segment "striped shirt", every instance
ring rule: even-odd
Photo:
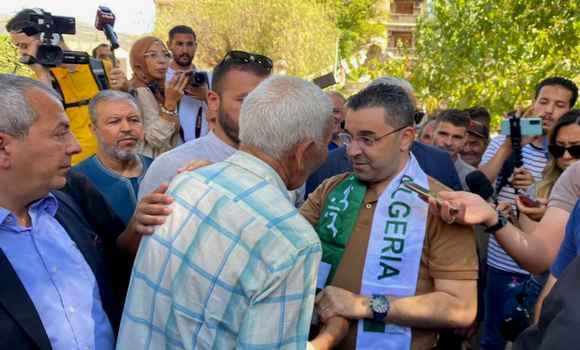
[[[164,225],[160,226],[152,236],[143,239],[135,262],[116,349],[305,349],[313,310],[316,276],[321,256],[320,242],[313,228],[298,212],[289,199],[288,191],[278,174],[264,162],[244,152],[239,151],[225,161],[178,176],[171,183],[169,194],[174,198],[173,211]]]
[[[530,274],[509,256],[496,240],[495,236],[491,235],[488,245],[488,251],[487,264],[495,268],[505,271],[526,274]],[[544,150],[531,144],[522,147],[522,155],[524,168],[531,172],[535,182],[541,181],[543,170],[547,163],[546,154]],[[489,144],[482,158],[482,164],[488,163],[496,153],[505,140],[505,135],[498,135]],[[516,190],[508,183],[503,187],[498,195],[498,201],[507,202],[511,204],[515,207]],[[520,193],[524,194],[525,190]]]

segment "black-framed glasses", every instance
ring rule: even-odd
[[[220,64],[221,65],[230,61],[238,63],[246,64],[251,63],[256,63],[261,66],[270,73],[272,69],[273,65],[273,61],[269,58],[263,55],[236,50],[232,50],[227,53],[224,57]]]
[[[338,134],[339,140],[343,144],[347,147],[351,145],[353,141],[358,143],[360,147],[361,146],[368,147],[372,147],[378,142],[382,139],[388,136],[396,133],[412,125],[405,125],[383,135],[378,137],[373,135],[358,135],[353,137],[350,133],[342,133]]]
[[[567,150],[569,154],[570,154],[570,156],[576,159],[580,159],[580,145],[574,145],[566,147],[558,145],[550,145],[549,144],[548,149],[550,153],[555,159],[560,158],[564,155]]]

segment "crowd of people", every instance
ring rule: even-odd
[[[482,105],[442,110],[424,121],[411,83],[396,77],[381,77],[348,98],[297,77],[272,74],[272,60],[263,54],[232,50],[210,71],[201,71],[193,64],[198,40],[192,28],[180,24],[170,30],[167,43],[151,35],[137,40],[130,50],[131,78],[125,77],[107,44],[95,47],[90,65],[70,64],[48,67],[34,61],[42,30],[29,19],[32,10],[22,10],[5,26],[15,46],[30,64],[36,79],[0,73],[0,261],[0,344],[7,349],[380,349],[505,349],[509,340],[515,349],[567,349],[578,339],[580,262],[580,110],[573,109],[579,93],[574,81],[561,77],[549,77],[537,83],[531,107],[508,114],[510,118],[540,117],[542,134],[517,140],[505,134],[492,137],[491,116]],[[58,46],[67,48],[61,37]]]

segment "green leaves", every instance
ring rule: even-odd
[[[489,108],[493,115],[498,116],[517,107],[530,105],[535,85],[548,76],[559,75],[580,82],[580,25],[579,6],[577,1],[551,1],[503,0],[491,1],[481,0],[459,1],[441,1],[434,2],[431,16],[419,20],[415,56],[402,59],[412,63],[400,72],[401,65],[390,61],[377,66],[371,74],[373,78],[383,75],[394,74],[408,78],[416,89],[419,101],[423,101],[429,111],[440,106],[463,108],[479,105]]]
[[[24,65],[19,63],[19,57],[17,49],[11,44],[10,37],[7,35],[0,35],[0,73],[8,73],[29,76],[33,76],[32,71],[28,67]]]
[[[170,28],[177,23],[189,25],[196,31],[198,39],[198,50],[195,60],[203,66],[212,67],[220,61],[228,50],[237,49],[264,54],[276,61],[283,61],[287,66],[287,73],[304,76],[326,70],[335,63],[336,43],[339,33],[330,15],[326,11],[323,5],[310,0],[272,0],[268,1],[258,0],[223,0],[218,3],[211,0],[199,0],[194,2],[187,0],[177,0],[169,7],[162,7],[158,13],[155,32],[158,37],[166,38]]]

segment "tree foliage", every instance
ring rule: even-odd
[[[217,2],[210,0],[177,0],[170,6],[161,7],[158,13],[154,34],[165,39],[170,28],[178,24],[190,25],[196,32],[198,39],[198,49],[195,60],[203,66],[214,67],[228,50],[237,49],[264,54],[276,61],[285,61],[288,73],[303,76],[323,71],[334,63],[338,30],[323,6],[310,0],[296,0],[292,1],[282,0],[224,0]]]
[[[368,43],[371,38],[376,37],[384,37],[386,32],[385,25],[381,23],[382,17],[385,13],[381,13],[378,0],[319,0],[318,2],[324,4],[333,18],[336,26],[340,31],[340,39],[339,44],[341,57],[348,58],[354,54],[363,46]]]
[[[8,35],[0,35],[0,73],[8,73],[28,76],[32,76],[32,71],[28,67],[24,65],[19,63],[19,55],[17,50],[12,44]]]
[[[441,0],[434,2],[431,13],[420,20],[418,28],[418,38],[414,55],[405,55],[404,59],[368,63],[364,70],[372,77],[391,74],[405,77],[413,83],[419,98],[430,109],[440,106],[463,108],[475,105],[486,106],[497,116],[516,107],[528,105],[532,101],[534,86],[545,77],[557,75],[567,77],[580,83],[580,46],[577,41],[580,36],[580,3],[572,0],[553,1],[501,0],[492,1],[482,0]]]

